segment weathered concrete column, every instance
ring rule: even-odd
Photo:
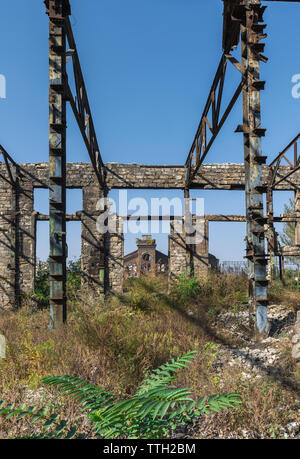
[[[180,274],[187,271],[191,267],[188,261],[187,252],[187,248],[186,243],[185,236],[180,226],[180,222],[175,220],[170,222],[169,248],[169,288],[177,280]]]
[[[98,232],[97,227],[97,220],[100,214],[100,210],[98,210],[98,201],[105,196],[96,181],[84,187],[83,188],[83,201],[82,224],[81,266],[82,264],[83,283],[90,288],[95,289],[104,293],[104,279],[102,274],[105,268],[105,252],[104,241],[105,237]]]
[[[185,236],[184,236],[186,243],[186,264],[188,268],[189,273],[190,277],[194,275],[194,258],[195,244],[189,244],[188,238],[193,236],[194,232],[193,223],[193,217],[190,208],[191,201],[190,194],[190,189],[186,187],[184,190],[184,232]]]
[[[193,258],[194,274],[197,278],[201,277],[206,276],[210,267],[209,260],[209,223],[204,217],[200,225],[198,232],[197,238],[199,238],[199,242],[196,242],[193,247]],[[193,218],[194,225],[196,225],[196,217]]]
[[[107,269],[106,278],[107,287],[107,291],[110,292],[120,293],[123,291],[124,273],[124,244],[123,223],[123,219],[114,214],[115,221],[115,225],[116,231],[110,233],[106,235],[105,241]]]
[[[20,174],[19,183],[19,209],[21,210],[18,221],[18,252],[18,260],[20,275],[20,292],[21,296],[34,292],[35,282],[36,254],[36,226],[34,208],[34,189],[30,177]]]

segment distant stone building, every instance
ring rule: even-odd
[[[137,250],[134,251],[124,256],[124,278],[133,277],[139,277],[146,275],[155,276],[159,274],[167,274],[169,270],[170,258],[170,245],[171,241],[169,237],[169,254],[167,255],[161,252],[156,249],[156,242],[151,235],[143,235],[141,239],[137,239]],[[208,244],[205,238],[201,245],[197,246],[198,252],[203,255],[196,257],[195,275],[199,276],[200,275],[209,268],[213,270],[219,270],[219,260],[213,255],[208,253]],[[178,257],[178,261],[180,261],[180,257]]]
[[[129,277],[140,277],[144,275],[156,276],[158,274],[167,274],[168,270],[169,257],[156,249],[156,242],[151,235],[143,235],[141,239],[137,239],[137,250],[128,254],[124,258],[124,276],[126,280]]]

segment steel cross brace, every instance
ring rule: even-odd
[[[106,185],[105,181],[106,177],[106,170],[101,156],[89,103],[88,97],[82,72],[79,58],[70,20],[68,17],[66,20],[66,30],[67,38],[70,48],[67,54],[72,56],[73,68],[76,90],[76,99],[73,95],[69,84],[67,87],[68,100],[69,100],[88,152],[101,189],[106,189]]]
[[[201,165],[204,161],[212,146],[216,138],[223,126],[233,108],[241,93],[245,82],[243,76],[230,102],[221,117],[220,116],[225,77],[227,68],[227,62],[232,63],[241,73],[241,68],[240,64],[231,54],[223,53],[202,115],[195,137],[186,162],[186,188],[188,188],[195,177]]]

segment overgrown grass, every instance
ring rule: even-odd
[[[238,311],[246,300],[247,278],[234,276],[211,275],[206,279],[191,282],[198,287],[191,293],[187,295],[184,276],[168,296],[165,280],[145,278],[128,280],[124,294],[111,296],[104,304],[98,294],[79,290],[76,283],[69,289],[68,322],[61,330],[48,331],[49,318],[47,309],[34,311],[28,306],[15,313],[10,313],[0,316],[0,333],[5,335],[8,343],[6,360],[0,361],[0,384],[1,398],[16,404],[31,401],[61,412],[63,418],[74,419],[84,433],[90,432],[90,426],[73,401],[63,399],[55,389],[43,388],[40,381],[42,377],[63,375],[68,374],[86,379],[113,392],[120,397],[131,396],[147,374],[172,358],[177,357],[192,349],[200,352],[188,370],[181,373],[178,383],[180,387],[190,387],[198,397],[218,392],[237,392],[243,394],[244,405],[227,415],[216,415],[214,425],[231,432],[238,432],[242,429],[259,431],[261,436],[272,437],[276,425],[282,425],[292,417],[299,416],[294,400],[299,394],[269,376],[257,380],[245,381],[242,374],[243,368],[233,368],[225,365],[220,374],[215,365],[218,355],[217,343],[220,337],[210,329],[210,319],[222,310]],[[20,426],[0,419],[0,437],[20,435]],[[203,423],[194,434],[199,437],[204,428],[209,433],[211,428]],[[25,419],[22,429],[27,433],[32,427]]]
[[[283,283],[280,279],[275,279],[270,283],[269,294],[269,300],[271,304],[282,304],[288,307],[292,310],[296,311],[300,309],[300,291],[299,287],[293,278],[286,277]]]
[[[238,276],[231,274],[225,275],[211,272],[199,279],[189,276],[184,273],[180,275],[177,283],[174,287],[172,294],[185,305],[192,305],[198,309],[200,306],[204,310],[211,313],[217,313],[225,309],[238,310],[243,304],[247,302],[248,288],[248,279],[245,275]]]

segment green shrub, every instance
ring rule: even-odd
[[[196,277],[192,276],[191,276],[189,271],[185,271],[180,274],[176,284],[175,287],[175,293],[177,293],[183,300],[187,300],[196,297],[201,291],[201,286],[199,281]]]
[[[48,308],[50,299],[50,291],[49,268],[49,263],[40,261],[37,265],[36,274],[34,295],[38,305],[40,309]],[[66,286],[68,297],[72,297],[74,292],[78,292],[81,288],[81,258],[69,262],[67,268],[67,282]]]
[[[35,286],[35,290],[34,294],[38,304],[38,307],[42,309],[49,307],[50,291],[49,268],[48,263],[44,262],[38,262],[36,272]]]
[[[184,388],[174,388],[174,381],[176,380],[178,371],[187,367],[195,357],[196,352],[189,352],[182,357],[163,365],[154,371],[144,381],[132,397],[124,400],[117,400],[113,394],[82,379],[70,376],[51,377],[42,379],[45,384],[58,387],[66,395],[71,395],[82,407],[87,412],[97,434],[103,438],[111,439],[115,438],[148,439],[166,438],[171,431],[192,421],[203,414],[208,414],[233,407],[242,402],[239,394],[227,394],[204,397],[197,401],[191,398],[191,390]],[[30,416],[33,422],[40,420],[45,421],[41,427],[42,432],[33,438],[76,438],[76,426],[70,426],[68,421],[63,420],[58,422],[59,415],[51,414],[45,409],[38,410],[32,406],[27,411],[24,405],[18,408],[0,401],[0,415],[5,415],[7,419],[15,415],[19,421],[25,416]]]
[[[66,286],[67,290],[67,294],[69,298],[72,297],[72,296],[74,292],[78,292],[81,288],[81,260],[79,257],[79,259],[72,261],[69,262],[67,268],[67,282]]]

